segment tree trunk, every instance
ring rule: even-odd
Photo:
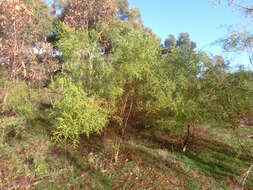
[[[10,86],[9,82],[13,82],[15,79],[16,64],[15,63],[15,55],[14,53],[11,59],[10,58],[10,63],[12,63],[11,66],[11,70],[8,78],[8,82],[4,87],[4,91],[2,97],[1,103],[0,106],[1,106],[0,108],[0,112],[4,111],[5,107],[6,108],[8,96],[9,94],[10,87],[9,84]]]
[[[190,137],[190,129],[191,125],[189,123],[187,126],[187,134],[184,140],[183,145],[183,150],[182,148],[183,152],[186,152],[187,147]]]
[[[4,91],[2,97],[0,111],[4,111],[5,107],[6,109],[7,102],[9,91],[9,87],[7,84],[4,88]]]

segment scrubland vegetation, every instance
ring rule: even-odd
[[[221,56],[211,56],[197,49],[197,44],[191,40],[188,33],[181,33],[177,39],[172,34],[164,42],[142,23],[141,15],[138,9],[129,8],[127,0],[77,0],[44,2],[40,0],[0,1],[0,28],[1,32],[0,73],[1,105],[0,116],[0,190],[19,189],[67,189],[144,189],[193,189],[253,189],[253,97],[253,71],[242,68],[233,71],[228,62]],[[222,41],[224,48],[234,51],[241,51],[252,46],[252,36],[238,33],[227,37]]]

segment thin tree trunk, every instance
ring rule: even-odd
[[[11,69],[10,74],[8,78],[9,83],[10,82],[13,82],[15,80],[16,64],[17,45],[17,39],[16,28],[16,24],[15,22],[13,23],[14,29],[15,40],[14,45],[14,51],[11,53],[13,53],[11,57],[10,56],[10,61]],[[0,111],[4,111],[5,107],[6,108],[9,92],[10,87],[9,86],[7,83],[4,88],[3,96],[2,97]]]
[[[187,134],[184,140],[183,145],[183,152],[186,152],[187,147],[190,137],[190,129],[191,125],[189,123],[187,126]]]
[[[2,97],[0,111],[4,111],[6,107],[7,103],[8,96],[9,92],[9,87],[7,84],[4,88],[3,96]]]
[[[4,111],[6,107],[9,93],[10,87],[8,83],[13,81],[15,77],[15,54],[12,59],[11,58],[11,62],[13,60],[11,68],[11,72],[8,78],[8,82],[4,87],[4,91],[2,97],[0,111]]]

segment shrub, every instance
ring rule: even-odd
[[[36,91],[28,86],[25,82],[19,82],[11,85],[8,97],[8,101],[6,106],[6,110],[14,113],[19,116],[23,117],[26,122],[31,121],[37,118],[39,114],[38,106],[39,100],[39,96],[38,91]]]
[[[16,137],[21,134],[21,133],[24,129],[25,128],[24,121],[22,117],[18,117],[12,116],[14,117],[1,117],[0,120],[0,135],[1,133],[0,139],[0,143],[5,143],[8,139],[12,137]]]
[[[98,100],[94,96],[90,97],[85,92],[80,83],[74,83],[71,78],[65,75],[64,77],[59,77],[57,81],[53,84],[53,88],[58,89],[58,92],[60,92],[59,96],[52,99],[52,103],[51,116],[53,118],[54,122],[55,129],[53,133],[53,139],[57,142],[66,142],[66,140],[70,140],[74,146],[77,146],[80,141],[80,136],[85,134],[88,138],[91,133],[100,133],[106,126],[108,122],[108,118],[112,110],[107,107],[104,107],[100,105]]]

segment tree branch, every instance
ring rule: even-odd
[[[253,167],[253,164],[251,164],[251,165],[247,170],[242,176],[240,182],[242,185],[244,190],[244,188],[245,184],[248,177]]]

